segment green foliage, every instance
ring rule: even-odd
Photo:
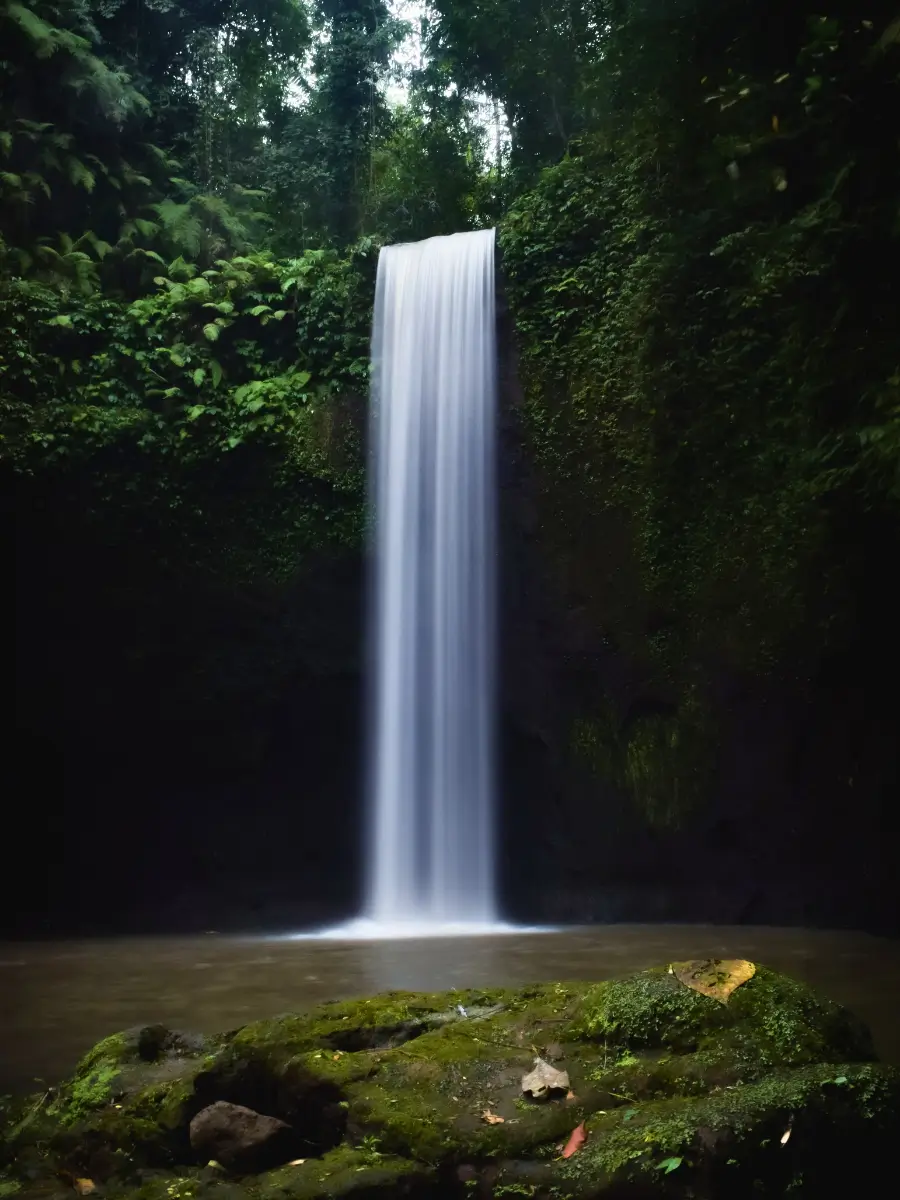
[[[221,256],[251,248],[265,219],[257,204],[260,195],[234,179],[213,182],[208,178],[193,181],[180,178],[178,159],[147,139],[153,131],[148,101],[122,69],[99,58],[99,34],[79,3],[38,0],[31,9],[5,0],[0,6],[0,36],[11,57],[0,93],[0,273],[23,275],[85,292],[99,287],[136,292],[148,282],[147,256],[185,254],[206,265]]]
[[[564,553],[602,562],[601,539],[613,515],[630,543],[647,600],[664,618],[639,633],[666,670],[677,671],[686,657],[715,652],[742,668],[770,668],[789,646],[801,652],[841,633],[869,518],[897,503],[897,358],[889,310],[898,270],[898,229],[892,202],[898,168],[881,114],[898,96],[898,60],[894,50],[877,50],[880,24],[856,19],[783,16],[780,46],[761,45],[756,19],[737,3],[705,26],[697,26],[699,6],[662,47],[655,87],[626,53],[651,10],[610,28],[607,61],[616,74],[616,107],[516,204],[503,223],[501,244],[521,341],[530,435]],[[644,731],[649,752],[669,735],[663,727]],[[599,564],[590,587],[598,598],[604,589]],[[594,82],[605,87],[602,64]]]
[[[518,179],[530,182],[537,168],[565,153],[569,139],[581,133],[591,116],[582,96],[586,68],[604,57],[604,26],[609,19],[611,5],[605,0],[584,0],[577,4],[531,0],[436,0],[427,36],[433,59],[446,64],[458,84],[472,91],[483,90],[502,100],[512,136],[513,165]]]
[[[217,560],[230,551],[209,533],[231,531],[247,557],[239,570],[289,571],[302,546],[321,541],[354,544],[360,535],[362,476],[358,399],[367,387],[371,243],[364,243],[350,257],[320,250],[280,263],[265,253],[220,260],[205,272],[179,256],[155,279],[155,290],[128,303],[97,294],[60,301],[54,290],[19,279],[0,286],[0,381],[4,405],[0,455],[19,475],[53,471],[81,491],[86,508],[97,520],[177,525],[168,535]],[[231,494],[238,478],[246,495]]]
[[[328,244],[347,245],[365,232],[365,197],[372,185],[375,146],[388,122],[387,106],[378,84],[384,74],[390,54],[398,43],[404,28],[391,16],[382,0],[318,0],[313,6],[315,25],[320,37],[311,65],[315,81],[306,103],[285,116],[278,145],[265,164],[264,179],[271,192],[271,207],[279,232],[275,248]]]

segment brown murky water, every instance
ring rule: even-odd
[[[425,989],[514,984],[553,979],[602,979],[673,960],[707,956],[745,957],[797,976],[854,1010],[870,1023],[881,1058],[900,1064],[900,943],[860,934],[749,927],[619,925],[576,929],[555,933],[361,943],[205,937],[113,940],[60,943],[0,943],[0,1092],[34,1090],[36,1078],[52,1082],[64,1076],[90,1044],[109,1033],[141,1023],[160,1022],[210,1033],[324,1001],[397,988]]]

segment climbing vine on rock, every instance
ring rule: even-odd
[[[763,73],[753,31],[739,26],[714,75],[689,37],[675,47],[681,86],[632,94],[605,126],[584,137],[506,216],[501,240],[522,347],[530,437],[546,483],[548,507],[568,540],[586,556],[601,522],[616,514],[630,542],[648,602],[662,617],[635,633],[669,671],[692,655],[714,652],[745,669],[769,669],[791,645],[800,652],[841,631],[855,550],[871,536],[867,515],[897,504],[897,356],[886,299],[896,283],[898,251],[896,215],[886,196],[896,188],[898,161],[880,113],[897,96],[900,55],[888,29],[872,21],[811,15],[792,52]],[[604,559],[598,545],[589,552],[602,576]]]

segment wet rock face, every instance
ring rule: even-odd
[[[190,1147],[204,1160],[214,1160],[229,1169],[246,1172],[280,1165],[290,1158],[296,1139],[290,1126],[279,1119],[261,1114],[242,1106],[219,1101],[199,1111],[189,1124]]]
[[[884,1149],[900,1137],[900,1073],[875,1063],[867,1031],[850,1013],[792,980],[758,966],[752,976],[716,998],[681,981],[686,972],[665,967],[602,983],[552,983],[517,989],[473,989],[434,994],[392,993],[250,1024],[179,1057],[176,1076],[161,1074],[159,1062],[139,1062],[135,1040],[108,1039],[92,1052],[50,1104],[15,1134],[2,1195],[45,1196],[60,1171],[94,1180],[110,1200],[206,1200],[323,1200],[327,1197],[412,1197],[416,1200],[522,1195],[536,1200],[668,1197],[720,1200],[872,1194]],[[526,1085],[534,1074],[536,1054],[559,1086],[536,1098]],[[84,1079],[106,1079],[105,1062],[118,1071],[108,1089],[84,1093]]]

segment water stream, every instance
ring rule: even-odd
[[[522,984],[539,980],[602,979],[681,958],[746,957],[806,980],[871,1023],[880,1055],[900,1066],[900,1026],[896,1015],[900,990],[900,943],[857,933],[750,927],[619,925],[538,934],[516,931],[502,936],[405,938],[397,941],[349,941],[216,937],[131,938],[59,943],[0,943],[0,1092],[35,1090],[35,1078],[59,1081],[94,1042],[116,1030],[153,1022],[208,1032],[231,1029],[252,1020],[303,1009],[319,1002],[396,988],[439,989]]]
[[[370,599],[371,682],[369,724],[368,808],[371,818],[367,849],[367,910],[356,931],[374,934],[471,932],[496,927],[494,835],[495,471],[496,365],[494,230],[482,230],[383,248],[379,257],[372,342],[373,370],[371,501],[374,518],[373,584]]]

